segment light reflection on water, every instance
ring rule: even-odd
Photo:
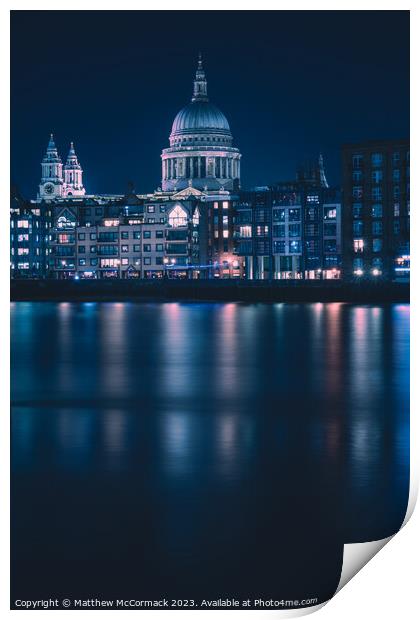
[[[300,579],[303,588],[311,586],[319,569],[308,556],[320,557],[307,540],[331,537],[331,560],[323,559],[324,571],[341,569],[341,542],[378,539],[396,532],[404,517],[408,490],[409,461],[408,380],[409,306],[355,306],[347,304],[125,304],[17,303],[12,307],[12,429],[16,580],[28,585],[30,571],[44,574],[34,558],[29,561],[23,549],[46,537],[66,548],[66,531],[79,532],[85,548],[72,538],[67,560],[69,568],[90,548],[83,570],[92,572],[106,536],[109,561],[135,553],[145,559],[149,571],[142,578],[148,593],[166,583],[165,571],[177,573],[180,587],[187,582],[206,597],[211,579],[216,593],[247,587],[248,580],[258,583],[253,567],[258,564],[266,595],[278,595],[279,574],[289,598],[293,589],[293,561],[307,571]],[[253,541],[270,550],[273,556],[262,555]],[[131,578],[119,565],[121,581],[128,584]],[[42,551],[57,566],[56,551]],[[30,501],[33,519],[24,519]],[[277,572],[276,582],[270,583],[269,571]],[[248,541],[247,553],[239,552],[244,540]],[[279,554],[289,569],[282,573]]]

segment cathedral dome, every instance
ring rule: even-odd
[[[172,126],[171,137],[194,132],[205,132],[230,134],[230,128],[227,120],[223,113],[214,105],[208,101],[200,100],[195,100],[179,111],[175,118]]]

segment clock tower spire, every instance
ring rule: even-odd
[[[52,200],[59,196],[62,196],[63,185],[62,168],[62,162],[57,150],[54,140],[53,134],[51,133],[46,153],[41,163],[42,172],[41,181],[39,187],[39,198],[45,200]]]
[[[66,196],[81,196],[85,195],[85,190],[83,186],[82,179],[83,171],[79,162],[75,151],[73,142],[70,143],[70,148],[64,168],[64,183],[63,194]]]

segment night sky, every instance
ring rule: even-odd
[[[66,159],[69,142],[73,140],[84,171],[84,183],[88,193],[124,193],[130,180],[138,193],[155,190],[160,184],[162,148],[167,147],[172,122],[178,110],[190,101],[198,51],[202,51],[210,99],[227,115],[236,145],[242,151],[242,186],[248,188],[294,177],[297,163],[323,152],[329,183],[340,183],[340,144],[351,141],[409,137],[409,11],[383,11],[213,12],[13,11],[12,16],[11,106],[12,180],[26,197],[35,197],[41,173],[40,162],[47,145],[49,134],[53,130],[62,160]]]

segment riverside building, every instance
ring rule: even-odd
[[[391,141],[373,141],[362,143],[344,145],[342,151],[343,173],[343,257],[344,277],[349,280],[374,279],[408,280],[410,272],[410,153],[408,140],[395,140]]]

